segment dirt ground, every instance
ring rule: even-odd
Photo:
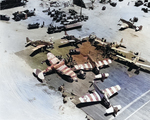
[[[72,55],[73,59],[74,60],[75,60],[77,64],[82,64],[86,62],[87,62],[87,55],[90,54],[95,61],[98,60],[102,60],[103,57],[102,54],[103,53],[102,50],[96,50],[96,47],[92,46],[90,42],[88,41],[83,43],[82,44],[79,48],[80,52],[80,54],[78,55]]]

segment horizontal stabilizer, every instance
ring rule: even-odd
[[[121,105],[115,105],[117,106],[112,106],[105,111],[107,112],[105,113],[110,114],[114,112],[114,108],[117,108],[119,110],[122,108]]]
[[[36,76],[37,77],[39,78],[37,79],[44,80],[45,78],[43,73],[44,72],[38,69],[34,69],[33,72]]]
[[[38,74],[42,71],[38,69],[34,69],[33,72],[37,77],[38,75]]]
[[[102,74],[95,75],[95,79],[107,78],[109,75],[108,73],[100,73]]]
[[[41,72],[38,74],[38,78],[42,80],[46,79],[45,78],[43,72]]]

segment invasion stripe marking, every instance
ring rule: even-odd
[[[68,75],[71,74],[72,70],[65,65],[64,64],[64,68],[61,70],[63,73]]]
[[[92,70],[93,66],[90,64],[92,63],[88,63],[88,64]]]
[[[79,68],[77,69],[84,69],[83,64],[79,64],[78,66]]]
[[[70,69],[66,66],[62,71],[65,73],[67,73]]]
[[[97,102],[98,101],[100,100],[98,98],[96,92],[93,93],[93,94]]]
[[[86,95],[89,97],[91,103],[93,100],[93,99],[91,95],[91,94]]]
[[[80,97],[79,98],[80,102],[82,103],[86,102],[84,98]]]
[[[108,62],[105,60],[103,60],[103,63],[106,65],[108,65]]]
[[[88,63],[89,68],[90,70],[93,69],[93,65],[92,67],[91,63]]]
[[[117,89],[115,87],[111,87],[111,88],[115,94],[117,91]]]
[[[115,87],[117,91],[121,90],[121,87],[118,85],[115,86]]]
[[[71,76],[73,72],[70,70],[66,73],[66,74]]]
[[[98,64],[100,67],[104,65],[103,64],[101,61],[98,61]]]
[[[87,102],[91,102],[90,97],[89,99],[88,95],[85,95],[84,97],[86,101]]]
[[[97,101],[94,95],[92,94],[90,94],[93,100],[93,101]]]
[[[98,96],[97,92],[94,92],[93,95],[95,96],[97,101],[101,101],[101,99],[99,95]],[[95,94],[96,95],[94,95],[94,94]]]
[[[87,64],[84,64],[84,65],[86,69],[89,68]]]
[[[62,71],[66,66],[67,65],[63,65],[58,68],[56,69]]]
[[[109,98],[112,94],[108,88],[106,89],[105,89],[108,96]]]
[[[52,59],[51,58],[50,63],[55,64],[58,62],[59,62],[59,61],[56,57]]]
[[[73,67],[77,70],[80,68],[78,67],[80,66],[76,65]]]
[[[55,57],[52,53],[48,53],[47,56],[48,60],[50,60],[54,58]]]
[[[107,62],[112,63],[112,60],[110,59],[107,60],[109,61]]]
[[[64,65],[60,67],[56,70],[62,71],[65,75],[68,75],[72,77],[72,76],[76,76],[76,74],[69,68],[65,65]]]
[[[109,89],[112,94],[112,96],[115,92],[115,90],[114,92],[112,88],[113,88],[115,87],[110,87]]]
[[[89,68],[87,64],[85,64],[83,65],[84,69],[85,70],[89,70]]]

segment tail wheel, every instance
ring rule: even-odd
[[[138,68],[137,70],[136,68],[135,74],[139,74],[140,72],[140,68]]]

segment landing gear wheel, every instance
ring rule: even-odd
[[[136,68],[135,74],[139,74],[140,70],[139,67],[137,70]]]

